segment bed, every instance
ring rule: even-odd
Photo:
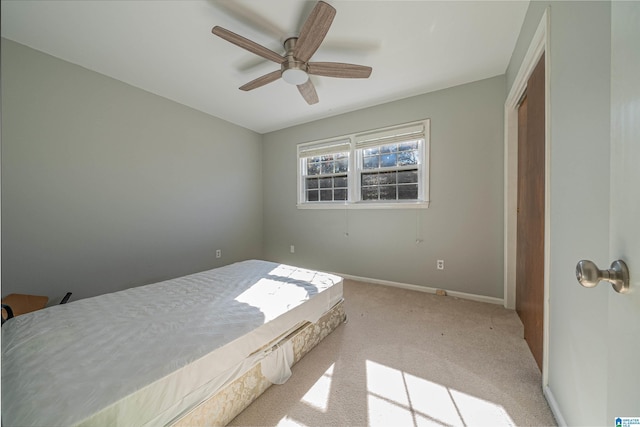
[[[5,427],[17,425],[155,426],[160,425],[225,425],[273,383],[283,383],[291,374],[290,367],[345,319],[342,298],[342,279],[338,276],[265,261],[249,260],[192,275],[56,306],[10,319],[2,328],[2,422]]]

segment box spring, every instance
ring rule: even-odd
[[[261,373],[261,364],[257,363],[242,376],[226,386],[176,422],[173,427],[208,426],[225,426],[269,388],[273,384]],[[346,318],[342,300],[315,323],[306,323],[275,345],[279,346],[286,342],[293,343],[294,363],[296,363],[343,322]]]

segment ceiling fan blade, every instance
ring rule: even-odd
[[[286,33],[286,29],[279,26],[278,23],[272,21],[257,12],[255,7],[244,5],[237,1],[233,0],[216,0],[213,2],[215,8],[219,9],[222,13],[247,26],[255,29],[261,33],[269,36],[275,40],[279,40],[282,35]]]
[[[279,54],[244,37],[218,26],[212,28],[212,33],[234,44],[255,54],[279,64],[285,61],[285,58]]]
[[[319,1],[305,22],[300,32],[294,51],[294,57],[301,61],[306,62],[311,58],[322,42],[328,32],[337,11],[330,5],[322,1]]]
[[[307,82],[297,86],[299,91],[307,103],[311,105],[315,104],[319,102],[318,96],[314,86],[310,79],[308,79]]]
[[[281,70],[277,70],[267,74],[260,77],[244,85],[239,88],[240,90],[247,91],[255,89],[265,85],[274,81],[281,77]]]
[[[345,78],[368,78],[372,71],[371,67],[346,63],[326,62],[310,62],[308,65],[308,73],[310,74],[330,77]]]

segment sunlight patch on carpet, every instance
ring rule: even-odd
[[[516,425],[501,405],[491,402],[381,364],[368,360],[366,364],[368,419],[368,426],[404,425],[409,426],[457,426],[476,425],[511,426]]]
[[[318,380],[312,386],[302,398],[301,400],[316,409],[324,413],[327,413],[331,388],[332,377],[335,364],[332,364]]]
[[[287,416],[282,419],[278,422],[277,427],[309,427],[304,424],[303,424],[298,421],[292,419]]]

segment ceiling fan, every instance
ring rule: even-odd
[[[312,11],[301,29],[298,37],[291,37],[285,40],[284,44],[285,54],[281,55],[259,44],[221,27],[217,26],[213,27],[212,33],[234,44],[266,59],[280,64],[280,69],[262,76],[240,87],[240,90],[247,91],[255,89],[277,80],[282,77],[285,82],[295,85],[307,103],[311,105],[319,101],[315,88],[308,75],[313,75],[342,78],[368,78],[372,71],[371,67],[346,63],[328,62],[308,62],[311,58],[323,41],[331,25],[336,13],[335,8],[320,0]]]

